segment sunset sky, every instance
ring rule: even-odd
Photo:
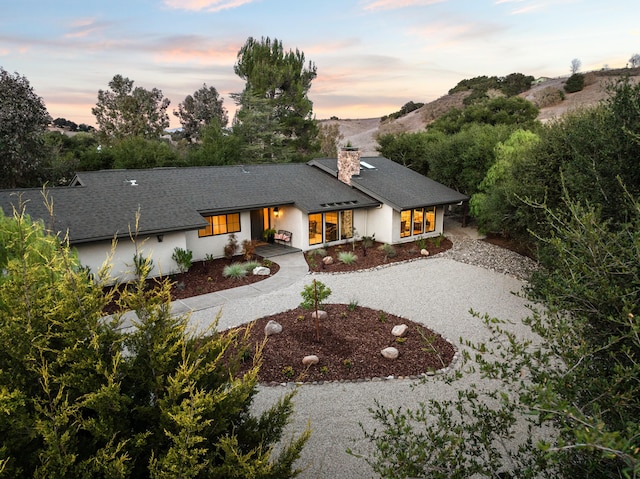
[[[249,36],[278,38],[286,49],[300,49],[317,67],[318,74],[309,93],[317,118],[373,118],[396,111],[407,101],[428,102],[443,95],[460,80],[481,75],[505,75],[515,72],[536,76],[568,76],[572,59],[579,58],[583,71],[624,67],[633,53],[640,53],[640,29],[637,0],[128,0],[90,1],[45,0],[3,0],[0,4],[0,67],[24,76],[45,103],[52,118],[63,117],[78,123],[96,124],[90,109],[96,104],[98,89],[106,89],[113,76],[120,73],[146,89],[158,88],[172,101],[169,110],[172,127],[180,126],[172,112],[184,98],[205,84],[216,87],[232,117],[235,107],[228,93],[241,91],[245,83],[232,71],[238,50]]]

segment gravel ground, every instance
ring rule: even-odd
[[[447,235],[454,241],[454,248],[436,257],[365,272],[330,275],[308,275],[286,288],[254,298],[240,298],[225,304],[218,327],[223,329],[245,323],[257,318],[298,306],[302,287],[318,277],[332,289],[331,301],[348,303],[356,299],[360,305],[383,310],[422,323],[459,345],[460,340],[483,341],[489,337],[481,321],[470,314],[470,310],[513,321],[512,329],[524,338],[531,334],[519,321],[529,313],[524,299],[516,294],[521,291],[524,278],[535,266],[531,261],[507,250],[464,236]],[[368,451],[360,425],[370,431],[377,426],[369,411],[376,399],[387,408],[412,408],[431,398],[438,399],[453,398],[457,389],[479,381],[479,376],[469,375],[451,385],[447,385],[434,377],[422,382],[406,379],[391,379],[352,383],[334,383],[315,385],[260,386],[254,402],[255,413],[267,409],[290,388],[297,388],[293,419],[286,436],[299,433],[309,424],[313,432],[304,450],[299,466],[306,468],[300,478],[315,478],[350,479],[375,477],[365,462],[346,453],[347,448],[363,453]],[[193,312],[192,319],[197,323],[210,322],[217,312],[209,309]]]

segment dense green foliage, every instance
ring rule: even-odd
[[[196,333],[189,328],[187,316],[170,315],[170,284],[162,280],[154,290],[145,288],[145,274],[121,294],[120,305],[132,312],[105,319],[101,311],[112,295],[104,289],[108,270],[90,278],[66,245],[18,212],[12,219],[0,215],[0,467],[0,477],[21,478],[278,478],[295,476],[293,465],[308,436],[308,431],[284,445],[277,456],[272,452],[292,411],[292,394],[286,394],[279,402],[259,416],[251,415],[249,408],[255,394],[260,356],[259,346],[246,345],[243,337],[233,332],[221,333],[212,328]],[[237,375],[239,361],[247,357],[247,351],[253,351],[254,365],[247,374]],[[238,353],[230,352],[238,344]]]
[[[397,119],[408,114],[409,113],[418,109],[425,105],[423,104],[425,103],[409,101],[403,105],[399,111],[381,117],[380,121],[383,122],[388,119]]]
[[[460,192],[470,195],[476,192],[480,183],[495,160],[495,146],[500,142],[506,140],[514,129],[513,125],[495,125],[471,123],[459,132],[448,135],[438,131],[433,132],[403,133],[399,135],[384,135],[378,138],[379,147],[378,151],[384,156],[413,169]]]
[[[12,75],[0,67],[0,188],[9,188],[33,186],[39,186],[41,179],[40,167],[46,159],[48,151],[44,142],[43,135],[48,124],[51,120],[41,97],[37,96],[26,78],[18,74]]]
[[[497,97],[495,98],[481,101],[462,109],[453,108],[428,126],[428,131],[441,131],[446,134],[452,134],[460,132],[465,126],[473,124],[504,125],[515,125],[525,128],[533,128],[540,110],[527,100],[520,97]]]
[[[534,76],[528,76],[521,73],[513,73],[504,77],[488,76],[481,76],[462,80],[447,93],[451,94],[462,91],[469,91],[471,92],[464,100],[465,105],[469,105],[477,101],[487,99],[489,90],[494,90],[500,92],[509,97],[514,96],[529,89],[534,80]]]
[[[577,92],[583,90],[585,82],[585,75],[580,73],[573,73],[567,80],[565,84],[564,89],[567,93],[572,93]]]
[[[205,84],[192,95],[187,95],[184,101],[179,104],[177,112],[174,109],[174,115],[179,118],[182,126],[182,133],[186,139],[200,140],[202,130],[209,125],[215,120],[221,127],[225,127],[228,122],[228,118],[226,110],[223,106],[223,99],[219,95],[215,87],[209,87]]]
[[[317,76],[315,63],[305,64],[305,54],[299,50],[286,52],[281,41],[267,37],[259,41],[250,37],[239,51],[234,71],[246,82],[243,92],[233,95],[239,107],[234,122],[234,134],[239,135],[243,156],[255,162],[294,161],[305,159],[316,148],[317,125],[312,116],[312,103],[308,96],[311,83]]]
[[[149,90],[139,87],[133,87],[134,81],[117,74],[109,83],[109,90],[99,90],[96,106],[92,109],[92,113],[95,117],[101,133],[108,139],[121,139],[134,136],[139,136],[151,139],[158,139],[169,125],[169,119],[166,111],[170,103],[168,99],[164,97],[162,91],[156,88]]]
[[[573,114],[546,126],[536,134],[519,130],[497,147],[497,160],[488,172],[472,204],[491,227],[532,232],[541,268],[533,275],[525,292],[532,305],[532,314],[525,322],[535,335],[518,336],[506,320],[483,317],[491,338],[477,345],[463,341],[465,365],[444,381],[473,377],[454,399],[429,401],[415,410],[386,410],[382,404],[372,410],[381,427],[363,433],[376,450],[365,458],[382,477],[401,478],[422,476],[447,478],[486,477],[551,478],[635,478],[640,476],[640,326],[638,307],[640,300],[640,181],[637,164],[640,145],[640,87],[624,80],[613,87],[611,97],[604,105]]]

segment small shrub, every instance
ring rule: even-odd
[[[176,263],[180,272],[183,273],[189,270],[192,266],[192,262],[193,254],[191,250],[186,250],[179,247],[175,247],[173,253],[172,258]]]
[[[243,256],[245,260],[249,261],[252,260],[255,254],[255,245],[254,241],[250,240],[244,240],[242,243],[243,252]]]
[[[395,341],[398,343],[402,343],[406,342],[407,338],[405,337],[396,337]]]
[[[363,254],[363,256],[366,256],[366,252],[368,248],[369,248],[374,245],[375,239],[375,233],[371,236],[363,236],[361,242],[361,246]]]
[[[153,259],[144,257],[142,253],[136,253],[133,257],[133,262],[135,274],[140,278],[148,276],[149,272],[153,269]]]
[[[349,311],[353,312],[354,311],[357,309],[358,304],[358,300],[354,298],[353,300],[352,298],[348,306]]]
[[[324,375],[328,374],[329,370],[327,366],[322,366],[321,368],[320,366],[319,372],[323,375]]]
[[[352,365],[352,361],[348,359],[346,359],[343,361],[343,365],[348,369],[351,369]]]
[[[567,93],[572,93],[577,92],[583,90],[584,86],[585,80],[584,74],[579,73],[575,73],[568,78],[565,84],[564,89]]]
[[[326,249],[322,248],[318,248],[308,252],[308,256],[311,257],[318,256],[322,257],[326,256],[327,252]]]
[[[247,273],[244,264],[235,262],[230,265],[225,266],[222,273],[225,278],[239,279],[245,277]]]
[[[345,264],[349,265],[353,264],[357,261],[357,257],[353,252],[347,251],[342,251],[340,252],[339,252],[337,257],[339,261]]]
[[[317,264],[314,258],[312,257],[308,257],[308,262],[309,266],[311,269],[315,269],[317,265]]]
[[[437,248],[439,248],[440,247],[443,240],[444,240],[444,237],[441,233],[439,236],[434,238],[430,238],[431,243]]]
[[[386,323],[387,319],[387,315],[382,311],[380,311],[378,316],[378,320],[382,323]]]
[[[292,366],[287,366],[283,368],[282,373],[285,377],[290,379],[291,378],[294,376],[295,372]]]
[[[205,256],[205,261],[207,262],[211,262],[215,260],[215,258],[212,253],[207,253]]]
[[[266,258],[265,257],[262,261],[262,265],[266,267],[271,268],[273,266],[273,262],[270,260]]]
[[[394,257],[398,254],[396,250],[391,244],[385,243],[379,247],[379,250],[383,252],[385,256],[385,261],[390,258]]]
[[[316,315],[315,316],[315,333],[316,340],[320,340],[318,311],[320,306],[331,294],[331,289],[329,288],[323,283],[314,279],[312,284],[305,286],[301,294],[303,301],[300,306],[304,309],[315,311]]]
[[[303,315],[298,315],[300,316],[296,316],[298,317],[296,318],[298,322],[301,322],[305,320],[305,316]]]
[[[425,238],[421,236],[419,237],[417,237],[414,241],[414,243],[419,250],[425,249],[427,245],[427,242]]]
[[[228,242],[224,247],[224,254],[225,258],[231,260],[236,253],[238,246],[238,242],[235,234],[231,233],[228,238]]]
[[[248,261],[244,263],[243,262],[244,267],[247,272],[248,273],[252,272],[255,268],[261,266],[261,265],[259,262],[255,261]]]

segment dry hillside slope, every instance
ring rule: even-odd
[[[467,92],[459,92],[452,95],[446,95],[426,104],[422,107],[400,118],[381,123],[379,118],[332,120],[323,120],[322,123],[337,123],[343,136],[342,144],[349,142],[354,146],[358,146],[364,156],[378,156],[376,137],[380,134],[423,131],[427,125],[452,108],[456,107],[461,108]],[[565,98],[562,102],[552,106],[541,108],[538,120],[547,121],[557,118],[570,111],[584,107],[593,106],[607,97],[607,86],[617,78],[614,72],[594,72],[587,75],[587,84],[582,91],[570,94],[565,94]],[[520,95],[532,102],[538,93],[545,88],[553,88],[562,89],[567,77],[544,79],[525,92]],[[640,81],[640,68],[629,72],[633,81]]]

